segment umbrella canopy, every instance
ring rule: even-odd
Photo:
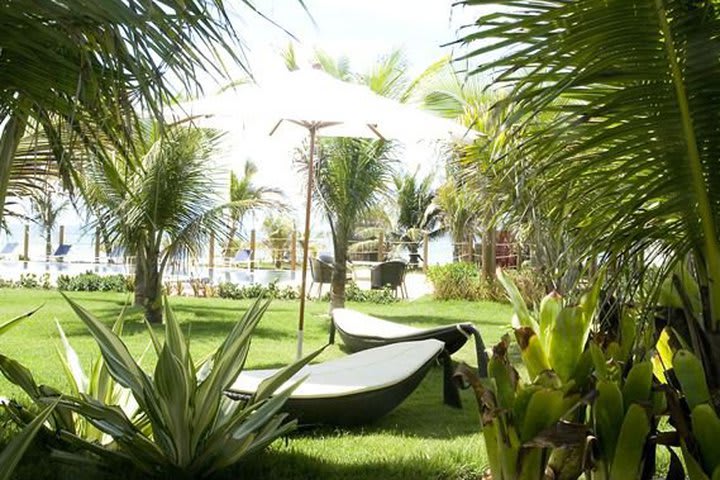
[[[316,136],[353,137],[376,137],[382,139],[416,140],[420,139],[463,138],[468,139],[468,131],[459,124],[378,95],[365,86],[344,82],[316,69],[291,71],[274,77],[258,85],[245,85],[202,100],[183,105],[172,114],[177,116],[179,112],[197,119],[206,126],[230,131],[256,129],[272,134],[286,125],[295,125],[305,128],[309,135],[309,163],[304,232],[304,239],[308,239],[310,235],[310,218],[315,146]],[[298,329],[298,357],[302,356],[306,283],[308,263],[308,242],[304,241]]]
[[[259,84],[246,84],[203,99],[183,104],[170,113],[177,118],[193,117],[201,120],[202,125],[229,131],[235,130],[273,132],[279,123],[300,123],[306,126],[315,123],[323,124],[321,137],[374,137],[407,141],[444,138],[467,139],[473,134],[457,123],[376,94],[366,86],[345,82],[315,68],[288,72],[278,75]]]

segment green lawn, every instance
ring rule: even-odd
[[[434,368],[413,395],[395,411],[374,424],[352,429],[325,428],[296,432],[285,442],[276,442],[268,451],[254,457],[227,478],[333,478],[337,479],[414,478],[477,478],[485,463],[474,398],[468,390],[462,393],[464,410],[454,410],[442,405],[442,378],[440,368]],[[0,339],[0,352],[18,360],[30,368],[39,382],[66,389],[67,384],[58,363],[56,350],[60,342],[54,323],[55,318],[61,323],[70,341],[86,363],[96,350],[92,339],[57,291],[35,290],[0,290],[0,322],[44,302],[44,307],[33,317]],[[428,298],[391,305],[348,304],[353,308],[394,321],[423,327],[471,320],[479,327],[487,345],[494,344],[507,329],[511,313],[510,306],[481,302],[438,302]],[[206,354],[218,344],[250,302],[244,301],[171,297],[171,304],[191,339],[191,349],[196,359]],[[251,368],[276,367],[292,362],[294,356],[298,302],[275,300],[256,331],[248,363]],[[108,323],[112,322],[127,299],[123,294],[99,293],[75,293],[71,296]],[[306,348],[308,352],[323,345],[327,340],[329,320],[327,303],[309,302],[306,323]],[[133,314],[126,327],[125,339],[132,353],[140,355],[148,345],[148,336],[139,314]],[[2,378],[0,382],[0,396],[23,398],[21,393]],[[475,364],[473,345],[469,344],[453,357]],[[340,344],[326,349],[319,361],[345,355]],[[155,360],[148,354],[144,363],[149,367]]]

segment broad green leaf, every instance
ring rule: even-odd
[[[89,393],[89,381],[83,370],[78,356],[76,352],[70,344],[60,324],[56,318],[55,322],[64,348],[64,356],[58,349],[58,355],[69,382],[73,395],[77,396],[81,393]]]
[[[566,307],[559,314],[550,333],[550,347],[548,353],[548,358],[551,366],[564,382],[569,380],[577,365],[585,345],[585,341],[589,327],[584,321],[582,310],[578,307]]]
[[[527,307],[526,303],[521,294],[511,279],[505,275],[502,269],[498,268],[496,273],[498,279],[504,288],[517,316],[520,326],[532,328],[535,332],[540,331],[536,321],[532,317]]]
[[[88,328],[98,344],[109,372],[118,383],[132,390],[138,400],[145,398],[145,384],[147,379],[146,375],[137,364],[120,338],[90,313],[70,298],[63,294],[73,310]]]
[[[273,394],[279,388],[303,368],[323,352],[327,346],[326,345],[298,361],[279,370],[271,376],[265,379],[259,384],[256,392],[253,397],[252,404],[264,400]]]
[[[55,402],[49,405],[38,414],[33,421],[26,426],[20,433],[16,435],[4,449],[0,453],[0,480],[11,480],[13,472],[28,447],[32,442],[36,434],[42,427],[56,406],[59,400],[55,400]]]
[[[44,305],[41,305],[21,315],[10,320],[0,324],[0,335],[4,334],[11,329],[16,326],[23,320],[29,317],[39,310]]]

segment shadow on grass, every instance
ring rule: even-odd
[[[503,327],[509,323],[506,319],[490,320],[485,320],[469,319],[465,316],[435,315],[434,316],[409,314],[402,315],[396,314],[385,315],[383,314],[381,318],[385,320],[391,321],[407,325],[416,325],[421,327],[429,325],[436,325],[445,324],[449,325],[457,323],[472,323],[480,327],[484,325],[491,325],[495,327]]]
[[[454,471],[448,471],[450,462],[442,462],[421,457],[386,460],[381,454],[379,460],[353,464],[332,463],[297,451],[274,451],[270,450],[253,455],[240,465],[213,477],[214,480],[227,480],[241,478],[251,478],[255,480],[271,479],[276,480],[291,479],[295,480],[316,479],[350,480],[401,479],[449,479],[460,480],[481,478],[480,468],[468,465],[457,465]]]

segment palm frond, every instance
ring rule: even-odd
[[[512,87],[514,106],[507,122],[528,121],[541,112],[555,112],[555,120],[522,145],[522,154],[535,163],[537,200],[557,216],[563,216],[568,228],[577,233],[576,242],[584,255],[640,256],[650,249],[664,253],[656,258],[667,266],[693,252],[709,293],[713,328],[720,324],[720,244],[718,240],[720,215],[720,134],[720,87],[717,81],[720,70],[720,18],[716,2],[672,0],[481,1],[469,0],[463,4],[499,4],[507,8],[479,17],[476,28],[461,39],[469,47],[468,60],[494,52],[497,59],[478,65],[474,73],[495,72],[495,83]],[[570,199],[573,208],[564,208]],[[558,97],[565,102],[557,107]]]

